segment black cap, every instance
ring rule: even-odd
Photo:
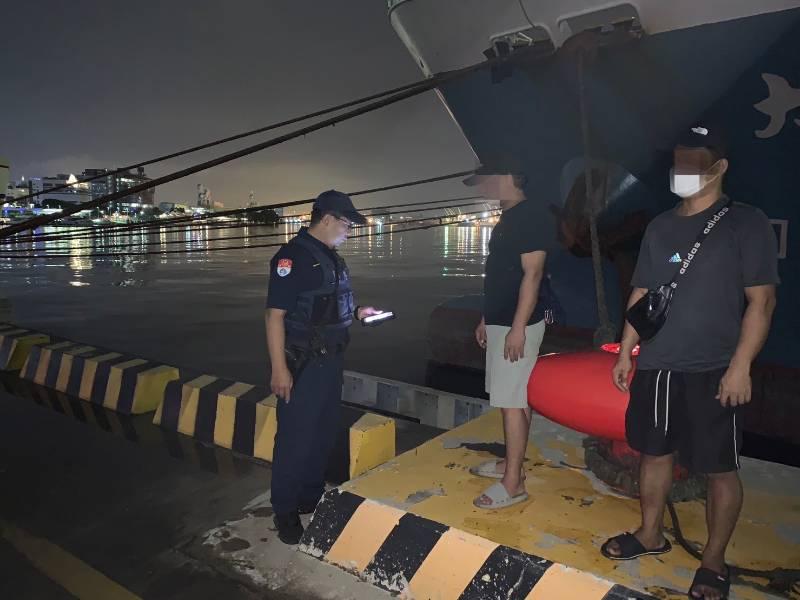
[[[727,147],[724,136],[721,128],[707,124],[697,124],[683,131],[677,141],[676,146],[688,148],[706,148],[713,152],[718,158],[722,158],[726,157],[727,151]]]
[[[526,170],[524,164],[519,160],[515,154],[503,154],[501,155],[493,155],[486,158],[474,174],[463,180],[463,183],[468,186],[474,186],[478,184],[483,177],[495,175],[505,175],[509,174],[519,176],[526,176]]]
[[[347,194],[334,190],[329,190],[320,194],[316,199],[313,206],[313,210],[317,210],[325,214],[331,214],[345,218],[356,224],[365,224],[367,221],[365,217],[357,212],[350,198]]]

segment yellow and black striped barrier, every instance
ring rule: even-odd
[[[153,422],[165,429],[178,432],[203,442],[234,450],[238,453],[272,461],[272,445],[276,431],[275,398],[270,398],[267,391],[252,385],[230,381],[207,375],[185,377],[167,384],[163,403],[156,411]]]
[[[20,379],[56,393],[54,401],[47,402],[55,410],[87,422],[100,413],[80,404],[78,399],[123,415],[135,415],[156,411],[152,422],[164,430],[184,434],[202,443],[230,450],[242,455],[272,462],[277,420],[277,399],[263,388],[206,375],[182,375],[178,368],[68,340],[52,341],[50,336],[0,323],[0,357],[13,369],[21,369]],[[344,406],[339,441],[333,451],[327,474],[328,481],[339,483],[355,477],[393,458],[396,452],[396,429],[394,419]]]
[[[62,341],[56,343],[32,347],[22,369],[21,378],[80,399],[99,405],[122,414],[140,414],[154,411],[161,405],[167,383],[180,377],[179,370],[174,367],[69,341]]]
[[[22,368],[32,348],[38,345],[50,342],[50,337],[42,333],[0,322],[0,371],[14,371]]]
[[[394,419],[372,413],[363,413],[349,428],[349,458],[348,465],[350,479],[357,477],[365,472],[394,458],[396,450],[395,444],[396,434],[396,428]]]
[[[300,551],[352,572],[374,585],[409,598],[435,598],[459,600],[484,600],[490,598],[511,598],[523,600],[655,600],[654,598],[580,570],[573,569],[466,532],[339,489],[328,491],[318,506],[301,542]]]
[[[207,375],[189,376],[167,383],[163,404],[156,412],[153,422],[167,430],[176,431],[204,442],[230,449],[238,453],[271,462],[273,458],[274,439],[277,428],[277,399],[264,388]],[[336,466],[331,480],[335,482],[355,477],[395,457],[395,423],[393,419],[345,407],[342,428],[346,434],[343,449],[334,452]]]

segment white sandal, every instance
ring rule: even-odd
[[[501,479],[504,477],[504,473],[498,472],[496,468],[501,461],[502,460],[493,460],[487,461],[476,466],[471,467],[469,471],[472,475],[494,479]]]
[[[503,459],[496,459],[494,460],[487,461],[476,466],[470,467],[469,472],[473,475],[493,479],[502,479],[506,472],[498,472],[496,468],[497,466]],[[522,480],[526,478],[523,468],[522,475]]]
[[[494,484],[485,490],[482,495],[474,499],[473,504],[478,508],[489,510],[509,507],[515,504],[529,500],[529,496],[527,492],[523,492],[515,496],[510,495],[503,484],[498,482]],[[485,495],[492,502],[487,505],[478,501]]]

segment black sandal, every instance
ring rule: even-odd
[[[723,600],[727,600],[730,588],[730,573],[724,576],[710,569],[700,567],[696,572],[688,593],[688,597],[693,600],[701,600],[702,597],[693,596],[692,591],[697,586],[703,586],[711,588],[721,593]]]
[[[632,533],[625,533],[611,538],[605,542],[601,548],[601,553],[608,559],[620,561],[632,560],[647,555],[656,555],[665,554],[671,551],[672,547],[669,541],[665,539],[664,545],[660,548],[652,550],[645,548],[637,538]],[[620,550],[620,555],[615,555],[610,552],[609,547],[612,542],[616,542]]]

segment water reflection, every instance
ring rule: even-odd
[[[123,279],[125,280],[116,281],[112,283],[113,286],[118,287],[143,287],[144,283],[143,281],[135,279]]]
[[[76,277],[80,277],[79,271],[87,270],[91,268],[91,262],[85,255],[89,253],[90,249],[81,249],[81,247],[85,245],[79,240],[71,240],[69,244],[71,257],[70,258],[70,267],[73,271]]]
[[[187,277],[198,268],[237,269],[238,265],[252,264],[265,266],[277,248],[264,245],[286,243],[299,229],[298,223],[286,223],[274,228],[261,225],[228,228],[211,225],[151,230],[100,232],[51,227],[37,232],[45,238],[22,244],[0,246],[0,283],[12,285],[68,285],[74,287],[105,284],[120,287],[146,286],[150,271],[186,271]],[[354,236],[339,249],[360,277],[481,277],[491,232],[491,226],[470,223],[413,231],[403,231],[408,225],[378,223],[354,231]],[[141,255],[123,253],[171,251],[180,249],[192,250],[188,253]],[[39,256],[21,259],[3,258],[3,253],[23,254],[29,252]],[[214,250],[231,246],[242,247],[226,252]],[[112,253],[112,256],[91,256],[97,252]],[[53,239],[52,235],[67,236],[72,239]],[[31,276],[37,270],[42,276]]]
[[[244,229],[199,228],[166,229],[133,235],[107,234],[95,240],[39,240],[24,247],[42,252],[46,248],[67,256],[14,260],[2,257],[10,245],[0,246],[0,295],[10,298],[14,321],[43,330],[58,328],[60,335],[95,345],[123,349],[140,348],[143,355],[245,381],[262,382],[266,355],[262,320],[270,261],[278,247],[253,247],[287,242],[297,231],[297,225],[274,227],[256,225],[246,228],[248,247],[227,251],[214,251],[215,247],[243,246]],[[454,297],[479,293],[490,228],[449,226],[417,231],[403,231],[409,224],[385,224],[366,231],[385,235],[349,239],[340,250],[351,268],[359,301],[395,309],[403,318],[377,331],[355,329],[351,368],[377,373],[376,360],[391,363],[381,374],[423,384],[427,323],[435,306]],[[132,244],[148,252],[199,247],[199,252],[175,254],[92,256],[91,246],[105,252],[110,244]],[[219,352],[219,340],[224,340],[230,351]],[[52,228],[49,232],[64,234],[69,230]]]

